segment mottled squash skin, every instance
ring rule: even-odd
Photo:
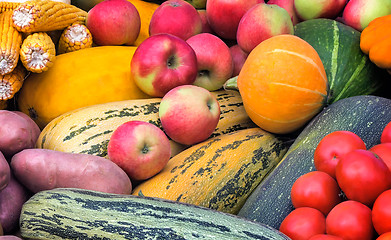
[[[29,115],[38,125],[41,129],[47,125],[51,120],[64,113],[75,109],[91,105],[109,102],[132,99],[147,98],[150,97],[140,90],[132,79],[130,69],[130,63],[136,47],[124,46],[103,46],[99,47],[94,47],[59,55],[54,64],[48,71],[37,74],[31,74],[25,81],[21,89],[18,99],[18,106],[19,110]]]

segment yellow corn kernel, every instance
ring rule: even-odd
[[[60,54],[75,51],[82,49],[91,47],[93,43],[92,36],[90,32],[86,26],[82,24],[74,23],[63,31],[61,35],[58,43],[58,47],[57,54]]]
[[[7,11],[11,11],[18,7],[21,3],[22,2],[12,2],[4,1],[0,1],[0,13]]]
[[[84,24],[87,16],[87,12],[73,5],[62,2],[60,2],[49,0],[32,0],[21,3],[17,8],[13,10],[13,23],[17,30],[21,32],[44,32],[58,30],[62,30],[74,23],[80,23]]]
[[[26,37],[23,41],[20,52],[20,59],[22,63],[27,70],[35,73],[39,73],[48,70],[53,64],[55,60],[56,56],[55,44],[53,42],[50,36],[45,32],[37,32],[39,33],[34,33]]]
[[[4,75],[1,76],[0,81],[0,108],[1,110],[2,101],[7,100],[13,98],[15,94],[19,91],[22,86],[27,73],[26,69],[20,64],[19,63],[12,72],[8,74]]]
[[[0,14],[0,75],[4,75],[10,73],[16,66],[19,60],[19,53],[22,42],[22,34],[15,29],[12,25],[11,19],[12,11],[6,11]]]

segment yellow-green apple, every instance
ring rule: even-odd
[[[175,87],[182,85],[193,84],[196,78],[198,72],[197,67],[197,60],[196,55],[193,49],[185,40],[170,34],[156,34],[144,40],[137,48],[131,60],[131,74],[136,84],[142,91],[151,96],[156,97],[162,97],[170,90]]]
[[[87,15],[86,24],[92,35],[94,43],[97,45],[132,45],[137,38],[140,31],[141,23],[139,12],[133,4],[126,0],[106,0],[99,3],[89,10]]]
[[[274,4],[279,6],[283,8],[288,12],[291,17],[291,18],[293,25],[296,25],[299,21],[298,17],[294,8],[294,0],[270,0],[266,3],[269,4]]]
[[[223,85],[232,75],[234,65],[231,53],[226,43],[221,39],[217,36],[209,33],[200,33],[189,38],[187,42],[193,49],[196,53],[198,70],[198,74],[194,83],[193,84],[204,88],[210,91],[214,91],[220,89]],[[216,56],[219,56],[217,61]]]
[[[126,172],[130,179],[135,180],[144,180],[153,176],[162,170],[169,160],[171,155],[171,151],[170,142],[166,134],[158,127],[152,123],[141,121],[129,121],[122,124],[114,130],[110,138],[107,149],[108,157],[111,161],[115,163]]]
[[[245,13],[245,14],[240,21],[237,32],[237,43],[245,52],[250,53],[252,49],[256,47],[260,43],[265,40],[271,37],[282,34],[294,34],[293,24],[289,14],[285,9],[277,5],[271,4],[259,3]]]
[[[151,18],[149,26],[149,32],[151,36],[157,34],[162,33],[166,33],[174,35],[184,40],[186,40],[190,37],[202,32],[202,23],[201,18],[198,13],[195,7],[194,7],[189,3],[183,0],[169,0],[162,3],[154,12]]]
[[[391,14],[391,0],[350,0],[347,4],[343,11],[342,18],[342,22],[351,27],[361,32],[369,23],[376,18],[379,17]]]
[[[172,89],[163,97],[159,106],[159,117],[164,131],[172,140],[185,145],[192,145],[205,140],[213,133],[218,123],[220,116],[220,107],[218,102],[211,92],[204,88],[193,85],[183,85]]]
[[[324,18],[335,19],[343,10],[348,0],[294,0],[294,8],[299,19],[304,21],[306,20],[318,18]]]
[[[207,0],[185,0],[188,2],[197,9],[203,9],[207,6],[206,5]]]
[[[240,20],[245,13],[252,7],[258,3],[264,3],[264,0],[208,0],[206,5],[206,9],[208,21],[213,31],[220,37],[224,39],[236,39],[236,33]]]
[[[199,9],[197,10],[201,18],[202,24],[202,29],[201,33],[210,33],[214,34],[213,31],[210,26],[207,18],[206,11],[205,9]]]
[[[234,65],[232,76],[233,77],[238,76],[241,69],[244,63],[248,56],[248,53],[244,51],[241,48],[238,44],[237,44],[230,46],[230,50],[232,57]]]

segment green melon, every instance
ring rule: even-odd
[[[329,90],[327,104],[330,104],[341,99],[353,96],[375,94],[389,81],[389,76],[384,70],[379,68],[374,64],[370,60],[360,49],[360,32],[340,22],[330,19],[321,18],[319,19],[313,19],[301,22],[295,25],[294,30],[294,34],[311,44],[318,53],[323,63],[329,83]]]

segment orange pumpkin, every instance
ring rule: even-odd
[[[324,67],[318,54],[314,48],[308,43],[297,36],[286,34],[275,36],[264,41],[251,51],[240,72],[237,81],[238,88],[243,100],[245,109],[249,116],[258,126],[267,131],[279,134],[284,134],[292,132],[302,127],[323,108],[327,97],[328,89],[328,82]]]
[[[390,29],[391,21],[391,14],[376,18],[370,22],[368,26],[362,31],[360,38],[360,47],[363,52],[369,56],[370,60],[374,63],[380,68],[387,69],[390,73],[391,67],[391,60],[390,56],[391,52],[391,27]]]

